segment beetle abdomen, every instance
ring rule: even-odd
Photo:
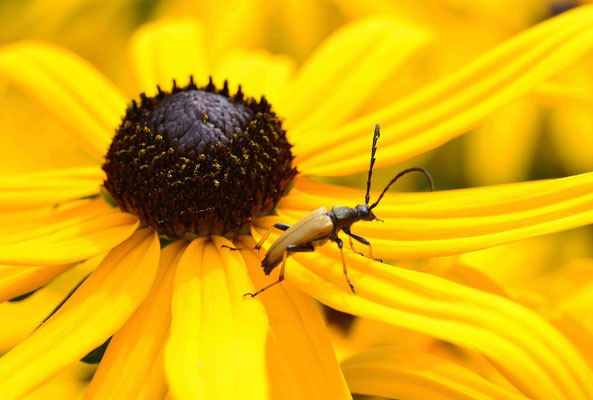
[[[261,263],[261,267],[263,268],[265,274],[268,275],[272,272],[272,271],[279,263],[280,262],[270,263],[267,255],[262,261]]]

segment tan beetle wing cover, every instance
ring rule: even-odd
[[[307,215],[298,221],[277,238],[277,239],[271,246],[266,254],[270,263],[274,263],[282,258],[286,246],[291,245],[301,245],[324,237],[328,235],[333,231],[334,227],[332,220],[328,215],[328,210],[324,206]]]

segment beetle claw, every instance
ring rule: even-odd
[[[353,293],[356,293],[354,286],[352,283],[349,283],[350,288]]]
[[[246,293],[242,296],[244,297],[249,296],[251,296],[251,298],[255,297],[255,294],[251,293]]]

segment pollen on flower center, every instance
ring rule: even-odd
[[[234,96],[230,96],[227,84],[218,91],[211,82],[206,86],[198,89],[191,78],[187,87],[179,88],[174,83],[171,93],[160,90],[154,98],[141,95],[140,105],[135,101],[129,106],[106,155],[103,167],[107,175],[104,185],[123,210],[137,215],[145,225],[151,226],[161,234],[173,238],[236,233],[252,222],[254,217],[269,212],[285,193],[297,172],[292,166],[293,156],[280,120],[263,97],[260,101],[244,97],[240,89]]]

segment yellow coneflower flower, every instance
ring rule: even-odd
[[[273,281],[264,275],[256,252],[232,252],[222,246],[251,246],[273,222],[292,224],[315,208],[362,203],[364,191],[317,183],[308,177],[342,175],[368,170],[370,134],[376,121],[383,125],[376,166],[386,166],[432,149],[467,130],[495,109],[525,93],[575,61],[593,47],[593,7],[584,7],[532,28],[458,72],[368,115],[356,116],[357,110],[392,71],[427,39],[425,35],[378,15],[339,30],[292,76],[290,64],[261,53],[234,52],[217,69],[213,83],[203,81],[209,71],[198,26],[190,21],[163,22],[143,28],[132,41],[131,52],[143,95],[127,105],[121,93],[88,64],[64,50],[42,43],[17,43],[0,50],[0,75],[38,98],[97,160],[97,166],[1,176],[0,301],[23,295],[80,266],[91,272],[61,307],[24,340],[0,358],[0,394],[18,399],[113,337],[85,396],[101,398],[189,398],[351,398],[322,320],[308,294],[337,309],[423,333],[476,351],[490,359],[519,392],[530,398],[585,398],[593,396],[593,371],[575,347],[550,324],[508,299],[434,276],[375,262],[347,253],[348,272],[358,291],[354,295],[343,278],[340,251],[328,245],[312,253],[289,258],[285,282],[251,300],[242,296]],[[567,178],[460,191],[386,195],[376,211],[385,224],[357,223],[355,232],[371,240],[376,255],[388,259],[441,256],[469,251],[591,223],[593,175],[587,174]],[[244,84],[243,91],[221,84],[222,75]],[[270,102],[241,94],[268,94]],[[294,176],[294,188],[282,197]],[[259,216],[274,209],[277,216]]]

